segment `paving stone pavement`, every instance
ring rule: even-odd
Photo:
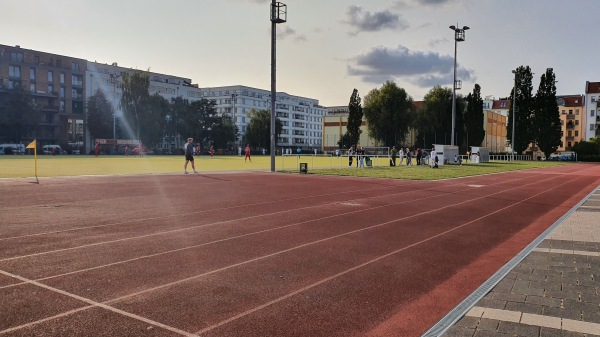
[[[441,335],[445,337],[477,337],[500,336],[547,337],[555,336],[582,337],[600,336],[600,189],[596,189],[576,210],[571,213],[518,264],[462,317]]]

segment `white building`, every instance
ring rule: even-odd
[[[276,147],[300,148],[307,150],[315,148],[322,149],[322,119],[327,113],[325,107],[319,105],[319,101],[315,99],[292,95],[279,91],[276,95],[276,117],[280,119],[283,125],[283,129],[277,140]],[[240,141],[245,134],[250,121],[247,114],[253,109],[258,110],[271,110],[271,91],[239,85],[231,86],[201,88],[203,98],[215,101],[218,113],[231,116],[240,132]]]
[[[123,112],[120,106],[120,102],[122,93],[120,86],[123,73],[133,74],[136,70],[129,68],[119,67],[116,62],[111,65],[88,61],[86,75],[86,99],[95,93],[97,89],[102,89],[108,100],[112,103],[116,113],[113,122],[115,122],[123,117]],[[191,79],[169,75],[149,72],[149,94],[153,96],[156,92],[161,96],[169,101],[177,96],[190,101],[201,100],[201,92],[197,84],[191,84]],[[178,135],[166,135],[160,147],[163,149],[168,149],[182,146]],[[86,144],[93,144],[92,140],[89,138]],[[126,138],[135,139],[134,135],[130,135]],[[127,125],[123,125],[127,133]],[[88,153],[90,149],[88,148],[85,153]],[[89,132],[85,133],[89,136]]]
[[[586,81],[585,93],[584,116],[583,123],[585,126],[584,132],[585,136],[584,141],[588,141],[593,138],[600,136],[600,104],[598,103],[600,100],[600,82],[592,82]]]

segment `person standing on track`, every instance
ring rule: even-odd
[[[194,174],[198,173],[195,169],[194,159],[193,152],[194,147],[192,143],[193,142],[193,138],[188,138],[187,142],[185,145],[185,159],[184,170],[184,174],[189,174],[187,170],[188,163],[191,162],[191,164]]]
[[[251,162],[252,162],[250,156],[250,150],[251,152],[250,147],[248,143],[244,150],[245,154],[245,163],[247,159],[248,160]]]

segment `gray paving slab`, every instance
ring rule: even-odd
[[[506,336],[572,336],[587,337],[600,336],[600,220],[600,189],[597,188],[528,247],[525,257],[514,263],[510,270],[502,272],[501,279],[483,295],[479,295],[475,301],[467,299],[423,335],[424,337],[443,336],[487,336],[491,337]],[[465,311],[460,318],[454,318],[458,309]],[[481,288],[476,291],[481,294]]]

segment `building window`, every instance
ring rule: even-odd
[[[75,62],[72,62],[71,70],[75,71],[79,71],[79,63]]]
[[[30,68],[30,80],[34,81],[36,79],[35,68]]]
[[[579,109],[576,109],[575,112],[576,115],[579,115]]]
[[[575,137],[578,137],[579,136],[579,132],[577,131],[575,131]]]
[[[60,84],[65,84],[65,75],[64,73],[60,73],[59,77],[60,81]]]
[[[11,54],[11,61],[14,62],[23,62],[23,53],[19,53],[13,52]]]
[[[30,83],[30,92],[35,93],[36,89],[35,83]]]
[[[593,117],[595,113],[594,110],[590,110],[590,116]]]
[[[72,85],[75,86],[83,86],[83,80],[81,75],[72,75]]]
[[[589,130],[591,131],[595,131],[595,124],[590,124],[590,126]]]
[[[54,93],[53,86],[54,85],[48,85],[47,92],[48,94],[52,94]]]
[[[568,142],[567,145],[567,147],[570,147],[568,148],[572,147],[572,143],[570,142]]]
[[[63,112],[65,111],[65,107],[66,105],[64,100],[61,100],[60,103],[60,111]]]
[[[65,98],[65,88],[61,86],[60,89],[59,93],[59,97],[64,98]]]
[[[48,76],[47,76],[49,84],[50,83],[54,82],[53,81],[53,73],[52,71],[48,71]]]
[[[575,120],[575,125],[579,125],[579,120]]]
[[[19,66],[9,66],[9,77],[21,78],[20,68]]]

